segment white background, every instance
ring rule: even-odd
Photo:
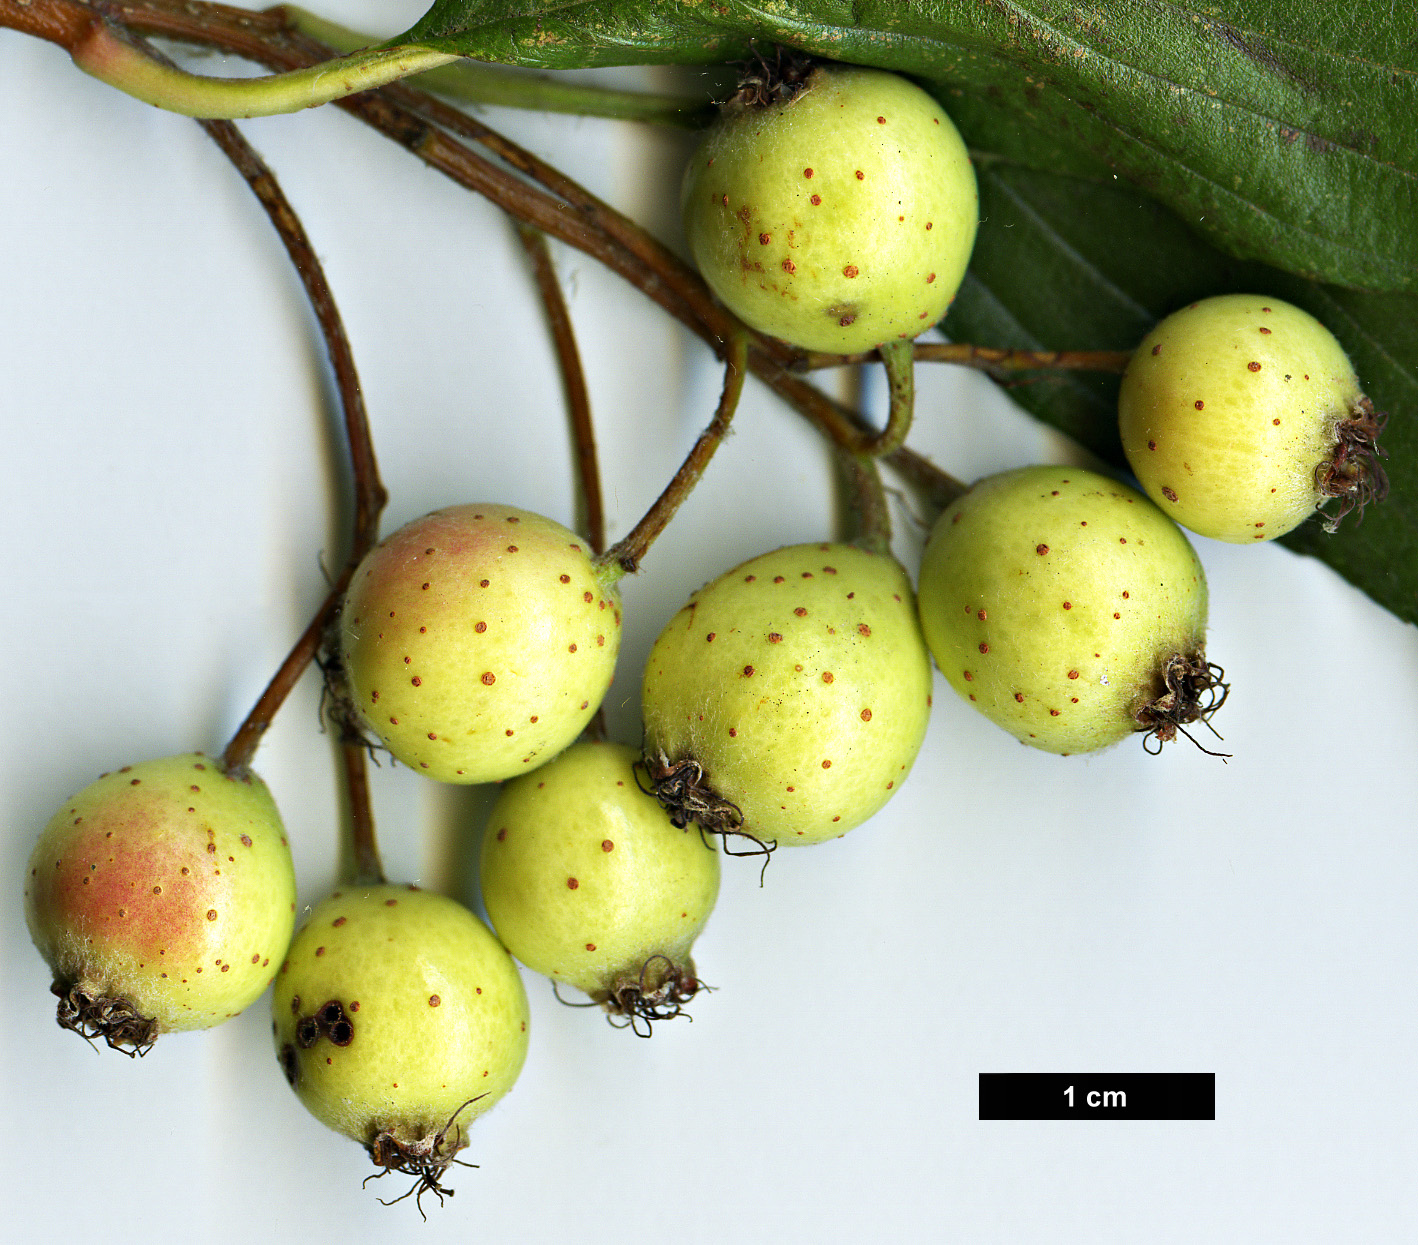
[[[520,1084],[477,1128],[449,1205],[379,1207],[359,1148],[311,1120],[286,1086],[271,1051],[266,999],[220,1030],[166,1038],[141,1062],[96,1052],[54,1026],[47,970],[30,945],[20,908],[21,872],[36,835],[62,799],[107,768],[195,748],[219,751],[325,592],[319,562],[343,556],[343,464],[319,342],[283,250],[245,186],[194,124],[129,101],[78,73],[56,48],[0,31],[0,656],[0,845],[11,890],[0,893],[0,1095],[6,1132],[6,1219],[21,1239],[251,1240],[552,1242],[609,1241],[1401,1241],[1414,1234],[1418,1060],[1415,952],[1418,636],[1317,564],[1280,550],[1196,542],[1213,591],[1210,651],[1234,686],[1221,718],[1229,765],[1182,744],[1153,759],[1134,741],[1089,759],[1031,752],[974,714],[938,679],[932,729],[912,779],[882,814],[841,841],[777,855],[760,890],[754,861],[726,861],[723,895],[696,954],[714,992],[645,1042],[556,1001],[530,974],[533,1044]],[[390,498],[385,531],[449,502],[501,500],[574,522],[573,476],[559,381],[520,246],[500,214],[329,108],[245,125],[307,223],[349,325]],[[827,461],[816,436],[751,380],[731,441],[625,593],[626,638],[609,706],[614,734],[636,742],[639,669],[654,635],[693,587],[765,549],[834,533]],[[594,262],[557,248],[590,378],[614,538],[638,519],[711,414],[720,375],[706,348]],[[1216,1072],[1216,1122],[981,1123],[975,1117],[981,1071]],[[678,245],[676,182],[690,140],[623,124],[492,111],[489,118]],[[337,879],[337,775],[307,676],[257,756],[290,828],[304,906],[320,900]],[[442,788],[388,765],[373,780],[388,873],[476,901],[472,869],[486,792]],[[976,376],[935,368],[922,377],[914,445],[963,478],[1071,453]],[[324,12],[383,33],[417,13],[345,0]],[[921,534],[898,507],[899,555],[915,570]]]

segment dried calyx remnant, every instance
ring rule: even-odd
[[[57,1022],[63,1028],[72,1030],[90,1042],[101,1037],[109,1047],[132,1057],[144,1056],[152,1047],[159,1032],[157,1020],[143,1016],[126,1000],[93,994],[78,985],[66,985],[56,981],[51,986],[51,992],[58,997]]]
[[[792,100],[804,87],[816,64],[813,59],[801,53],[776,45],[770,54],[764,55],[755,44],[749,58],[737,66],[740,72],[737,90],[724,102],[723,107],[733,109],[763,107]]]
[[[721,797],[707,785],[702,765],[697,760],[687,759],[672,762],[661,752],[654,759],[646,758],[636,769],[636,778],[642,790],[656,798],[669,815],[672,824],[681,830],[693,822],[705,833],[720,835],[724,842],[723,850],[729,855],[771,855],[777,842],[765,842],[744,828],[743,814],[737,805]],[[731,835],[749,839],[756,846],[746,850],[730,850],[727,839]],[[640,782],[640,770],[643,766],[649,786]]]
[[[403,1141],[388,1129],[377,1131],[366,1147],[371,1159],[381,1170],[366,1178],[364,1184],[394,1172],[414,1177],[414,1183],[404,1194],[390,1200],[378,1199],[388,1207],[413,1195],[422,1217],[426,1219],[421,1204],[423,1193],[430,1192],[437,1196],[441,1205],[445,1197],[451,1197],[455,1191],[441,1182],[451,1165],[477,1167],[456,1158],[457,1153],[468,1143],[457,1118],[467,1107],[486,1095],[478,1095],[459,1106],[437,1132],[412,1142]]]
[[[1190,656],[1175,652],[1165,663],[1160,676],[1164,690],[1134,714],[1138,731],[1145,733],[1144,748],[1155,755],[1180,732],[1205,753],[1224,758],[1230,754],[1214,753],[1200,745],[1185,729],[1186,725],[1200,721],[1221,738],[1210,725],[1210,717],[1225,703],[1230,687],[1224,680],[1224,670],[1214,663],[1207,662],[1202,651]]]
[[[1377,442],[1387,421],[1387,414],[1376,412],[1370,399],[1362,395],[1354,403],[1350,417],[1335,426],[1336,442],[1332,457],[1320,463],[1315,470],[1315,486],[1324,499],[1339,499],[1339,507],[1332,513],[1325,512],[1324,529],[1332,534],[1347,514],[1357,508],[1360,522],[1366,504],[1383,500],[1389,489],[1388,476],[1378,460],[1388,454]]]
[[[668,1020],[686,1014],[685,1006],[699,991],[710,989],[694,975],[692,964],[678,965],[666,955],[658,954],[648,958],[642,967],[637,979],[618,982],[605,998],[599,1001],[616,1027],[630,1027],[637,1036],[650,1038],[654,1022]],[[618,1017],[624,1023],[617,1024]]]

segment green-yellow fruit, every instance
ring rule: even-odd
[[[914,337],[943,317],[961,282],[973,247],[978,218],[978,193],[967,151],[951,120],[927,93],[897,75],[865,68],[822,66],[786,102],[729,107],[687,166],[682,195],[685,230],[692,255],[706,281],[725,304],[751,327],[806,349],[842,353],[868,350],[890,339]]]
[[[744,833],[781,844],[811,844],[842,835],[877,812],[902,784],[923,740],[929,716],[931,673],[907,575],[894,559],[838,543],[786,547],[742,564],[701,589],[665,627],[651,651],[643,682],[646,763],[663,790],[679,781],[691,766],[708,791],[737,810]]]
[[[1131,359],[1119,393],[1120,432],[1127,458],[1144,489],[1169,517],[1199,534],[1234,543],[1265,541],[1289,532],[1330,498],[1356,494],[1350,506],[1375,494],[1358,495],[1367,484],[1360,478],[1377,470],[1372,446],[1378,427],[1346,353],[1325,327],[1302,310],[1277,299],[1254,295],[1229,295],[1205,299],[1167,317],[1149,333]]]
[[[600,584],[583,542],[559,523],[506,505],[464,505],[438,511],[399,529],[366,557],[355,573],[341,615],[341,656],[354,700],[366,722],[400,761],[431,778],[458,784],[497,781],[529,771],[572,743],[596,711],[613,676],[621,629],[618,594]]]
[[[104,776],[67,801],[44,830],[30,858],[25,883],[25,910],[32,938],[54,972],[60,1024],[114,1045],[145,1049],[161,1032],[211,1027],[241,1012],[263,992],[286,951],[294,921],[296,891],[291,855],[279,815],[267,787],[256,776],[228,777],[212,758],[195,752],[133,765]]]
[[[720,876],[719,855],[694,828],[676,828],[659,802],[639,786],[636,751],[614,743],[587,742],[573,746],[549,764],[506,785],[491,814],[482,850],[481,879],[486,909],[499,936],[517,958],[540,973],[579,988],[613,1012],[635,1014],[667,1002],[671,1013],[698,988],[690,952],[717,899]]]
[[[411,1171],[440,1170],[463,1143],[463,1130],[510,1089],[523,1064],[527,1046],[528,1007],[520,977],[506,950],[477,917],[453,900],[409,886],[346,887],[316,906],[295,938],[275,980],[273,1012],[276,1047],[283,1070],[304,1105],[322,1123],[364,1145],[380,1165]]]
[[[1003,473],[976,484],[939,517],[924,553],[919,586],[919,608],[926,639],[946,680],[979,711],[1027,744],[1055,753],[1089,753],[1143,730],[1163,739],[1215,708],[1217,685],[1203,655],[1208,599],[1203,569],[1181,531],[1140,492],[1080,468],[1043,466]]]

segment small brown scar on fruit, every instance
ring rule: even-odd
[[[844,277],[851,279],[856,278],[859,274],[859,270],[857,266],[853,264],[849,264],[844,267],[843,272]]]
[[[864,636],[871,636],[871,631],[869,625],[862,623],[858,625],[858,633]]]
[[[1157,446],[1155,441],[1149,440],[1147,444],[1149,450],[1154,451],[1156,450]]]
[[[1252,372],[1258,372],[1262,369],[1262,365],[1257,361],[1252,361],[1247,364],[1248,369]]]
[[[780,643],[783,637],[778,633],[769,633],[767,637],[769,643]]]
[[[489,671],[483,673],[481,677],[481,682],[485,685],[491,686],[496,680],[495,675]]]
[[[782,262],[781,266],[784,271],[791,275],[796,271],[795,265],[791,259],[785,258]]]
[[[984,654],[990,652],[988,642],[981,642],[978,646],[978,651]]]
[[[579,882],[577,878],[573,877],[569,877],[567,881],[567,888],[573,890],[579,888]]]
[[[751,677],[754,673],[754,667],[751,665],[746,665],[743,669],[743,675],[746,677]]]
[[[1152,347],[1151,354],[1154,356],[1158,355],[1162,348],[1160,343],[1156,344]]]
[[[1164,496],[1170,501],[1175,503],[1178,499],[1176,492],[1169,487],[1164,486],[1161,490]]]
[[[822,676],[822,680],[824,683],[831,684],[834,680],[834,675],[830,672],[824,672]]]
[[[865,722],[871,721],[872,717],[872,711],[868,708],[864,708],[860,713],[861,720]]]
[[[1273,418],[1272,422],[1274,426],[1279,426],[1281,423],[1281,419],[1277,417]]]
[[[1043,556],[1049,554],[1049,546],[1042,543],[1036,546],[1036,554]]]
[[[764,232],[759,234],[758,239],[760,245],[769,245],[771,241],[771,233]]]
[[[1024,699],[1023,693],[1016,692],[1014,694],[1014,698],[1017,702],[1022,703]]]
[[[602,851],[608,853],[614,849],[614,842],[609,839],[603,839],[601,845]]]
[[[1204,409],[1204,401],[1199,399],[1194,402],[1194,408],[1198,410]]]
[[[831,759],[824,759],[822,762],[822,769],[830,769],[832,765]]]

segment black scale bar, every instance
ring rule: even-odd
[[[1215,1120],[1215,1073],[1056,1074],[1052,1073],[980,1073],[979,1078],[979,1120],[1122,1119],[1179,1120]]]

